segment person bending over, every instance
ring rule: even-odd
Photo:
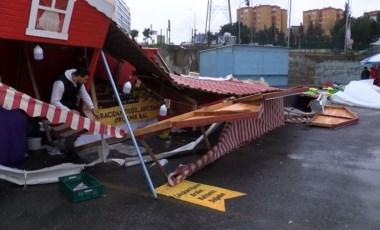
[[[81,110],[78,104],[79,98],[83,101],[87,108],[91,111],[95,118],[99,118],[99,112],[95,109],[92,101],[84,86],[88,78],[89,72],[87,68],[79,68],[77,69],[71,69],[67,70],[54,82],[51,97],[50,103],[55,106],[64,110],[70,111],[80,115],[86,117],[85,113]],[[67,155],[78,161],[80,159],[76,153],[76,149],[74,143],[78,136],[71,136],[64,138],[64,150]]]
[[[84,86],[89,76],[89,72],[87,68],[79,68],[75,69],[70,69],[65,71],[54,83],[52,91],[50,103],[55,106],[60,108],[64,110],[68,110],[81,115],[86,116],[84,112],[80,108],[78,104],[78,99],[80,98],[95,117],[99,119],[99,112],[95,109],[92,101]]]

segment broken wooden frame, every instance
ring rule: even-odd
[[[339,128],[353,124],[358,122],[359,118],[359,117],[347,108],[343,106],[333,105],[326,105],[323,112],[320,112],[315,115],[312,119],[310,123],[310,125],[322,127],[333,128]]]
[[[238,120],[252,118],[259,118],[263,112],[263,101],[291,95],[298,94],[307,90],[307,87],[298,86],[293,88],[278,91],[278,92],[256,94],[238,98],[228,98],[223,102],[180,115],[167,119],[145,127],[134,130],[132,135],[140,140],[141,144],[146,148],[149,155],[159,168],[164,177],[167,178],[167,174],[164,169],[159,163],[157,158],[148,144],[144,139],[146,137],[173,128],[177,128],[200,127],[205,142],[208,149],[212,149],[210,143],[204,130],[204,126],[216,123],[222,123],[228,121]],[[108,138],[106,143],[111,143],[120,142],[120,139],[116,140],[115,138]],[[132,138],[130,132],[124,136],[124,140]],[[140,163],[144,163],[140,158]]]

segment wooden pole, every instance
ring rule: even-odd
[[[211,146],[209,141],[208,138],[208,137],[204,128],[204,126],[201,126],[200,128],[204,138],[206,146],[207,146],[208,150],[211,150]]]
[[[166,180],[168,176],[165,170],[159,162],[155,155],[145,140],[141,139],[140,140],[140,141],[143,146],[147,151],[155,163],[159,168],[163,175],[164,175],[164,176]]]
[[[35,94],[36,99],[41,100],[38,88],[36,82],[35,77],[31,63],[30,59],[28,55],[26,48],[24,44],[24,55],[27,65],[29,74],[32,84],[33,89]],[[43,120],[43,124],[46,135],[49,143],[53,142],[52,141],[51,133],[50,133],[48,125]]]

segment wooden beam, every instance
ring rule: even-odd
[[[228,121],[244,119],[251,118],[258,118],[260,113],[257,111],[253,111],[255,112],[249,112],[219,116],[203,117],[197,117],[190,119],[181,121],[173,122],[172,127],[179,128],[183,128],[197,126],[201,126],[210,124],[215,123],[219,123]]]
[[[133,133],[134,133],[135,137],[139,137],[152,133],[154,133],[172,128],[172,124],[170,120],[165,120],[152,125],[137,129],[135,129]]]
[[[35,77],[31,62],[27,52],[27,50],[25,44],[23,48],[24,50],[24,55],[27,65],[28,70],[32,84],[33,89],[35,94],[35,98],[39,100],[41,100]],[[49,143],[53,142],[52,141],[52,137],[47,124],[46,121],[42,121],[47,138]]]
[[[89,72],[90,72],[86,85],[85,84],[86,91],[89,91],[91,84],[93,80],[95,71],[98,63],[98,61],[100,57],[101,49],[97,48],[94,51],[91,62],[89,68]]]
[[[248,102],[257,101],[263,99],[263,95],[262,93],[258,93],[260,94],[250,95],[248,96],[235,99],[231,100],[234,102],[232,103]]]
[[[253,110],[227,110],[215,111],[199,112],[194,112],[194,115],[197,116],[220,116],[225,115],[236,114],[240,113],[249,112]]]
[[[203,111],[207,112],[208,111],[212,111],[223,108],[227,106],[233,105],[234,103],[234,101],[230,100],[232,101],[226,101],[213,105],[212,105],[195,111],[203,112]]]
[[[145,149],[146,149],[150,156],[153,160],[155,163],[159,168],[161,172],[164,176],[165,180],[167,180],[168,176],[168,175],[163,167],[155,156],[155,155],[152,150],[149,146],[145,140],[141,139],[139,140]]]
[[[209,149],[207,150],[211,150],[211,146],[209,141],[208,138],[208,137],[204,128],[204,126],[201,126],[200,128],[205,141],[206,147]]]
[[[297,86],[292,88],[291,88],[277,92],[264,94],[263,97],[265,100],[274,99],[276,98],[289,96],[299,94],[303,92],[308,91],[309,88],[307,87],[301,86]]]

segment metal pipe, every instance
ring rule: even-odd
[[[140,150],[133,132],[126,114],[120,98],[115,84],[113,80],[112,75],[111,73],[103,51],[101,51],[101,55],[105,66],[115,95],[122,113],[123,117],[124,118],[127,125],[128,129],[129,132],[134,145],[139,159],[141,163],[144,173],[148,182],[149,187],[153,196],[153,198],[157,199],[157,195],[155,191],[149,174],[141,154]]]

